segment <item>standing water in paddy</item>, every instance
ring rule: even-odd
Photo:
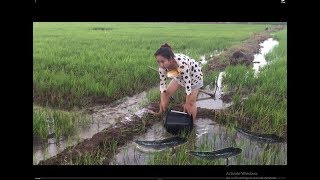
[[[259,69],[267,64],[265,57],[265,55],[271,51],[275,46],[279,44],[278,41],[275,40],[271,38],[268,39],[259,45],[262,47],[259,54],[256,54],[254,55],[253,68],[254,69],[256,74],[261,70]]]

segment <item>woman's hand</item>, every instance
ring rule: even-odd
[[[159,108],[159,112],[155,112],[151,110],[148,110],[149,113],[153,115],[159,116],[160,115],[164,112],[164,106],[161,102],[159,105],[160,110]]]
[[[157,116],[161,115],[162,112],[158,111],[160,112],[155,112],[151,110],[148,110],[148,114],[149,113],[153,115]]]

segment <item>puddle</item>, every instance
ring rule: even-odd
[[[157,152],[160,150],[149,149],[145,149],[141,147],[137,146],[137,144],[133,141],[138,140],[159,140],[168,138],[172,136],[171,134],[167,133],[165,128],[163,126],[161,122],[154,124],[146,133],[138,137],[135,137],[131,142],[120,148],[120,152],[116,155],[114,160],[112,161],[111,161],[110,165],[123,165],[134,164],[138,165],[141,164],[146,164],[148,160],[149,156],[149,153]]]
[[[199,151],[201,146],[212,147],[205,150],[211,151],[231,147],[237,147],[242,149],[242,153],[234,157],[229,158],[229,165],[262,165],[266,163],[269,164],[283,165],[287,164],[287,144],[283,143],[267,144],[248,139],[248,138],[235,130],[221,126],[209,119],[199,118],[195,123],[196,136],[195,149],[188,149],[191,150]],[[136,143],[132,142],[120,148],[120,152],[115,156],[110,165],[149,165],[149,159],[153,157],[156,152],[163,151],[172,151],[170,149],[157,150],[139,147]],[[160,122],[153,125],[144,135],[134,138],[134,140],[158,140],[167,138],[172,136],[167,132]],[[277,154],[272,154],[275,150]]]
[[[212,88],[209,85],[204,88],[205,91],[214,94],[215,92],[215,98],[212,97],[204,93],[199,92],[199,94],[197,98],[197,102],[196,103],[197,107],[209,109],[224,109],[231,106],[232,104],[232,102],[228,103],[225,103],[220,99],[222,94],[223,94],[222,79],[224,75],[224,72],[220,72],[217,80],[216,87]]]
[[[54,138],[50,138],[45,142],[39,142],[38,140],[34,140],[33,147],[33,164],[38,164],[42,160],[47,159],[63,151],[66,147],[74,145],[86,139],[91,138],[95,134],[112,125],[118,122],[131,121],[131,118],[134,114],[140,117],[146,112],[146,109],[140,109],[141,104],[139,103],[146,101],[146,91],[131,97],[127,97],[117,101],[109,105],[96,106],[90,110],[93,112],[92,117],[91,123],[87,126],[79,129],[75,134],[68,138],[62,139],[58,141]]]
[[[199,61],[201,65],[203,65],[207,63],[206,58],[205,60],[205,55],[200,57],[200,61]]]
[[[261,68],[267,64],[265,57],[265,55],[271,51],[275,46],[279,44],[279,42],[271,38],[270,38],[265,41],[261,43],[260,42],[261,49],[259,54],[255,54],[254,56],[253,65],[253,69],[255,70],[255,74],[256,74],[260,71],[260,67]]]
[[[214,50],[212,55],[211,53],[209,57],[210,58],[206,58],[206,55],[201,56],[199,62],[202,67],[204,65],[208,62],[206,61],[214,57],[215,56],[219,56],[223,51]]]

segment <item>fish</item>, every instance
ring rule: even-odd
[[[194,156],[210,160],[222,158],[228,159],[227,158],[235,156],[241,153],[242,151],[242,149],[233,147],[230,147],[226,148],[213,151],[189,151],[188,153]]]
[[[137,140],[134,142],[140,146],[148,148],[158,149],[171,148],[182,144],[188,141],[187,140],[187,139],[179,136],[176,136],[161,140],[145,141]]]
[[[280,143],[285,142],[285,139],[274,134],[260,134],[252,132],[249,131],[241,128],[236,128],[237,131],[242,134],[246,135],[250,139],[256,141],[261,141],[267,143]]]

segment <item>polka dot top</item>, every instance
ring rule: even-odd
[[[187,95],[191,95],[191,87],[198,84],[198,82],[202,82],[203,76],[201,69],[198,62],[197,62],[193,59],[183,54],[175,54],[174,58],[177,63],[179,67],[182,71],[181,72],[178,76],[173,78],[174,79],[182,86],[185,87],[185,91]],[[166,91],[167,87],[166,83],[167,77],[167,73],[168,69],[159,67],[160,83],[160,92],[162,93]]]

